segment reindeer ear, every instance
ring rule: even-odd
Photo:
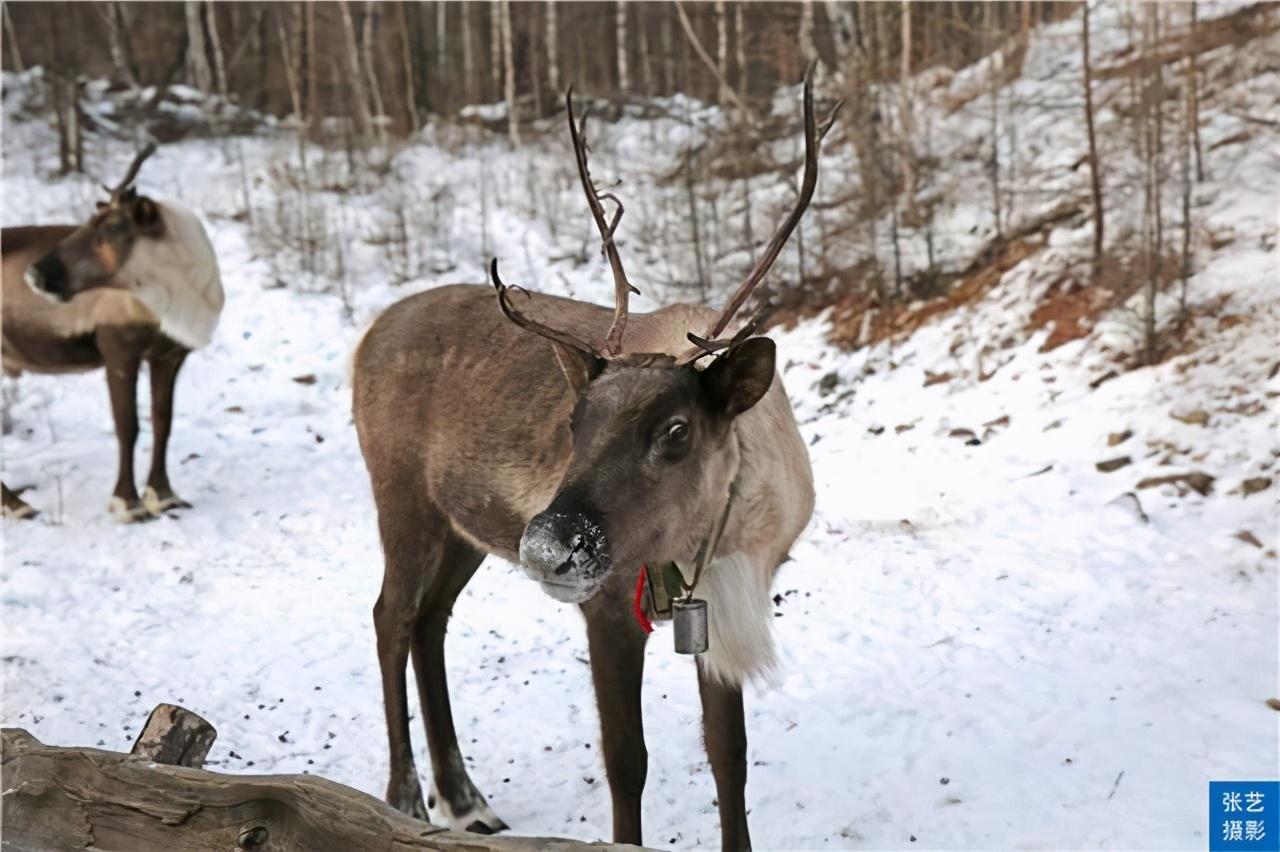
[[[155,238],[164,234],[165,226],[157,204],[152,200],[144,196],[139,196],[130,202],[129,214],[141,233],[147,236]]]
[[[576,396],[580,397],[585,392],[587,385],[603,371],[606,362],[602,359],[566,345],[552,341],[551,345],[557,361],[568,383]]]
[[[131,210],[134,221],[141,225],[151,225],[158,221],[159,217],[159,213],[157,205],[150,199],[144,196],[140,196],[132,201]]]
[[[765,337],[754,337],[731,349],[727,355],[716,358],[714,362],[699,374],[704,390],[714,405],[733,417],[751,408],[765,395],[772,383],[775,371],[776,347],[773,341]]]

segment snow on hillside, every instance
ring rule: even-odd
[[[1244,480],[1277,477],[1280,299],[1276,238],[1280,172],[1274,137],[1261,133],[1212,150],[1210,181],[1197,187],[1197,214],[1206,229],[1233,239],[1200,257],[1191,287],[1197,305],[1225,300],[1216,315],[1198,317],[1188,353],[1100,383],[1127,342],[1126,311],[1112,313],[1089,336],[1041,353],[1048,330],[1024,332],[1051,271],[1088,246],[1088,222],[1066,221],[981,299],[910,335],[843,354],[830,349],[826,317],[775,334],[818,481],[818,512],[776,586],[775,624],[785,663],[778,686],[748,690],[751,825],[757,848],[1202,848],[1208,779],[1277,775],[1277,646],[1277,485],[1245,497]],[[210,766],[226,772],[312,772],[381,795],[388,765],[371,615],[382,571],[373,510],[342,381],[346,354],[365,322],[414,289],[480,277],[486,253],[500,254],[510,280],[606,302],[610,285],[591,238],[558,131],[514,153],[493,140],[438,147],[454,130],[436,127],[398,156],[384,187],[344,197],[346,226],[357,236],[379,226],[393,192],[447,195],[405,286],[390,285],[392,262],[371,240],[351,239],[349,319],[337,294],[307,293],[290,260],[265,249],[242,214],[237,151],[248,159],[257,216],[272,207],[268,169],[293,153],[287,136],[167,144],[144,168],[143,188],[182,198],[205,214],[229,295],[216,342],[190,359],[181,377],[170,465],[175,488],[196,507],[140,526],[116,526],[104,511],[116,460],[103,377],[22,377],[4,445],[4,477],[45,513],[40,523],[4,522],[4,697],[0,718],[49,742],[126,749],[154,703],[174,700],[208,717],[220,731]],[[490,559],[458,602],[448,642],[454,712],[473,779],[515,832],[605,838],[611,820],[579,615],[543,595],[512,566]],[[718,844],[714,786],[701,749],[693,668],[660,629],[649,648],[645,706],[650,765],[644,815],[649,844],[698,849]],[[1027,167],[1050,195],[1083,182],[1063,165],[1083,150],[1076,112],[1034,107],[1065,95],[1076,59],[1072,20],[1038,33],[1016,87],[1026,117]],[[53,146],[47,126],[5,115],[4,223],[59,221],[91,210],[94,182],[49,177]],[[677,122],[594,123],[596,175],[652,167]],[[1240,132],[1239,113],[1274,114],[1280,69],[1269,67],[1204,104],[1206,147]],[[953,216],[943,254],[958,259],[982,243],[981,164],[959,159],[948,175]],[[675,277],[680,263],[632,236],[623,248],[638,283]],[[661,234],[659,194],[629,178],[627,228]],[[937,112],[938,138],[962,150],[983,132],[976,117]],[[1177,484],[1137,489],[1140,479],[1197,471],[1216,477],[1208,496]],[[121,141],[89,139],[89,161],[123,169],[134,149]],[[826,171],[824,193],[857,170],[839,155]],[[1275,55],[1276,35],[1250,46],[1251,56]],[[1131,463],[1107,474],[1094,465],[1124,455]],[[647,286],[639,310],[672,293]],[[500,188],[482,212],[478,181]],[[761,209],[786,200],[758,185]],[[728,281],[734,260],[721,257],[719,281]],[[422,771],[430,765],[415,721]]]

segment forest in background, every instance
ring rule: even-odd
[[[238,99],[241,104],[278,117],[293,114],[308,122],[331,116],[349,117],[369,133],[380,117],[387,132],[402,135],[418,128],[426,114],[448,116],[471,104],[516,100],[525,119],[555,111],[566,84],[593,96],[619,99],[684,93],[707,101],[760,106],[780,84],[794,82],[813,58],[834,73],[859,60],[873,79],[889,79],[937,65],[958,69],[991,52],[1004,39],[1072,11],[1075,2],[954,2],[931,4],[824,2],[509,2],[222,2],[187,0],[183,2],[6,2],[5,70],[41,64],[64,78],[109,77],[116,86],[164,86],[177,82]]]
[[[191,0],[165,3],[5,3],[5,69],[42,68],[47,108],[58,131],[60,171],[84,171],[84,132],[125,136],[140,126],[159,140],[254,131],[264,119],[296,136],[296,157],[271,169],[277,201],[271,240],[294,248],[307,275],[346,276],[342,250],[325,259],[335,194],[377,186],[398,154],[431,126],[476,127],[516,149],[561,130],[562,92],[569,85],[606,123],[628,117],[685,124],[691,131],[642,182],[666,187],[660,235],[642,219],[643,239],[662,239],[688,270],[685,298],[708,300],[716,267],[746,268],[792,191],[799,115],[775,97],[815,61],[821,98],[846,104],[823,158],[848,162],[850,172],[826,179],[796,240],[797,270],[770,293],[785,318],[836,307],[836,343],[858,345],[902,330],[984,290],[997,275],[1026,258],[1053,225],[1087,216],[1093,230],[1092,251],[1062,269],[1064,298],[1045,307],[1061,341],[1088,329],[1089,320],[1145,292],[1133,365],[1153,363],[1178,350],[1189,312],[1187,286],[1208,236],[1196,228],[1192,195],[1206,171],[1199,113],[1202,100],[1257,68],[1205,73],[1197,59],[1223,46],[1242,46],[1277,27],[1274,4],[1242,4],[1202,25],[1196,2],[1122,4],[1097,30],[1088,5],[1066,2],[859,3],[443,2],[223,3]],[[1074,17],[1081,25],[1069,35],[1084,71],[1052,103],[1027,103],[1021,71],[1033,30]],[[1019,125],[1039,112],[1073,113],[1088,145],[1067,168],[1078,179],[1072,193],[1062,193],[1060,163],[1048,177],[1028,148],[1056,141],[1019,138]],[[408,279],[411,234],[438,219],[401,196],[390,199],[393,222],[377,240],[404,257],[400,278]],[[945,123],[959,116],[986,125],[971,145],[948,153]],[[980,223],[955,217],[956,198],[986,198]],[[182,101],[208,120],[173,122],[165,100]],[[107,118],[85,104],[112,95],[130,103]],[[940,247],[947,240],[967,242],[967,232],[981,234],[980,244],[959,253]],[[240,163],[246,215],[252,219],[248,170]],[[1101,65],[1091,56],[1090,33],[1107,45]],[[757,201],[762,183],[778,186],[773,203]],[[974,167],[958,186],[956,155]],[[1127,227],[1106,229],[1111,207]],[[1175,293],[1173,310],[1156,307],[1167,292]],[[470,144],[433,133],[434,144]],[[480,192],[494,192],[483,171]],[[545,219],[563,211],[533,210]]]

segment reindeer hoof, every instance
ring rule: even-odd
[[[170,490],[158,492],[151,486],[145,486],[142,498],[142,502],[148,512],[153,515],[159,515],[171,509],[178,509],[191,508],[192,505],[179,497]]]
[[[33,519],[38,516],[39,512],[29,505],[20,501],[17,505],[10,505],[6,503],[3,507],[3,516],[9,518],[19,520],[28,520]]]
[[[414,818],[429,822],[428,810],[423,801],[420,785],[415,777],[410,782],[398,785],[392,785],[388,790],[386,801],[398,810],[405,814]]]
[[[433,816],[432,822],[455,830],[484,835],[491,835],[509,829],[508,825],[492,811],[484,797],[468,780],[466,793],[459,797],[462,801],[458,803],[452,803],[441,796],[434,783],[428,801],[429,808]]]
[[[118,522],[124,524],[150,520],[153,516],[141,500],[136,499],[129,501],[118,496],[113,496],[108,503],[108,509]]]

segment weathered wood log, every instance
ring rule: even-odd
[[[172,704],[161,703],[153,709],[130,753],[162,764],[201,769],[218,733],[209,722],[194,712]]]
[[[148,758],[96,749],[46,746],[22,729],[5,728],[0,734],[4,790],[0,800],[4,850],[59,850],[87,848],[133,852],[250,852],[276,850],[338,850],[346,852],[410,852],[421,849],[445,852],[568,852],[572,850],[636,848],[549,838],[488,837],[454,832],[404,815],[373,797],[319,777],[291,775],[239,776],[158,764]]]

